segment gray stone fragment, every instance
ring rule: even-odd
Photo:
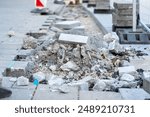
[[[35,79],[39,81],[40,82],[46,79],[46,77],[44,73],[42,72],[38,72],[33,74],[33,79]]]
[[[60,67],[63,71],[78,71],[79,69],[79,68],[76,64],[75,62],[71,61],[68,62],[64,64]]]
[[[22,48],[25,49],[35,49],[37,46],[37,40],[34,38],[30,36],[26,37],[23,41],[23,45]]]
[[[122,88],[120,89],[119,90],[119,91],[121,95],[124,100],[141,100],[150,99],[150,94],[149,94],[142,89],[141,88],[137,89],[139,88],[135,89],[135,88],[128,89],[130,88]]]
[[[20,86],[25,86],[29,85],[29,79],[23,76],[22,76],[18,78],[17,81],[17,85]]]
[[[98,80],[96,84],[94,85],[93,90],[98,91],[104,91],[106,89],[106,85],[104,81],[102,80]]]
[[[131,82],[135,80],[134,76],[133,76],[129,74],[123,74],[121,78],[119,79],[123,81]]]
[[[144,72],[143,75],[144,76],[143,81],[143,89],[149,93],[150,93],[150,72]]]

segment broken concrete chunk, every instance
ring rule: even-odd
[[[80,21],[61,21],[63,22],[59,22],[54,25],[57,27],[63,29],[68,29],[66,30],[71,29],[73,28],[81,25]]]
[[[125,88],[129,86],[129,83],[125,81],[116,81],[113,85],[112,83],[111,89],[114,91],[118,91],[119,88]]]
[[[23,76],[22,76],[18,78],[17,81],[17,85],[20,86],[25,86],[29,85],[29,79]]]
[[[131,82],[135,80],[134,76],[133,76],[129,74],[123,74],[121,78],[119,79],[123,81]]]
[[[106,41],[108,43],[115,41],[113,40],[119,41],[119,37],[115,34],[117,33],[109,33],[103,36],[104,41]]]
[[[104,91],[106,88],[106,83],[102,80],[98,80],[96,84],[94,85],[93,90],[100,91]]]
[[[66,84],[63,85],[58,88],[58,89],[60,93],[69,93],[70,91],[70,89],[68,85]]]
[[[125,67],[120,67],[118,68],[119,74],[120,75],[126,74],[125,73],[134,75],[136,72],[135,67],[133,66],[129,66]]]
[[[15,36],[15,31],[10,30],[7,34],[9,37]]]
[[[80,69],[76,64],[75,62],[71,61],[68,62],[60,67],[63,71],[78,71]]]
[[[52,86],[61,86],[64,82],[64,80],[63,79],[58,77],[53,77],[55,78],[51,78],[48,82],[49,85]]]
[[[25,49],[35,49],[37,46],[37,40],[34,38],[30,36],[26,37],[23,41],[23,45],[22,48]]]
[[[58,41],[63,43],[67,43],[78,44],[86,44],[88,40],[88,37],[87,36],[75,35],[69,34],[65,34],[61,33],[59,38]]]
[[[52,65],[48,68],[52,71],[56,71],[57,67],[56,65]]]
[[[40,82],[46,79],[46,77],[44,73],[42,72],[38,72],[33,74],[33,79],[35,79],[39,81]]]

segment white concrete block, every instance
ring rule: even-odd
[[[88,37],[87,36],[75,35],[69,34],[65,34],[61,33],[58,41],[60,42],[67,43],[80,44],[86,44],[88,40]]]

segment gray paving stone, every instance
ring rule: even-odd
[[[3,49],[9,49],[10,50],[11,49],[16,50],[21,48],[21,44],[1,44],[0,46],[0,50]]]
[[[87,36],[75,35],[69,34],[65,34],[61,33],[59,38],[58,41],[63,43],[67,43],[80,44],[86,44],[88,40],[88,37]]]
[[[50,92],[50,90],[48,86],[43,86],[45,87],[39,86],[41,87],[38,87],[33,99],[34,100],[77,100],[78,98],[78,88],[76,87],[72,87],[68,88],[72,91],[71,92],[64,94],[65,93],[54,92]]]
[[[55,24],[56,27],[64,29],[72,29],[73,28],[81,25],[80,21],[61,21],[63,22],[59,22]]]
[[[15,83],[10,81],[10,79],[13,77],[3,77],[2,83],[2,87],[7,88],[11,88],[14,84]]]
[[[136,72],[136,70],[134,66],[128,66],[124,67],[120,67],[118,68],[119,74],[119,75],[123,75],[124,73],[128,73],[135,74]]]
[[[17,89],[30,89],[35,90],[36,86],[32,83],[28,83],[30,84],[27,86],[18,86],[17,83],[15,83],[12,88]]]
[[[29,56],[31,52],[33,49],[29,49],[25,50],[21,50],[18,52],[16,57],[14,58],[16,59],[20,59],[18,60],[23,59],[24,59],[28,56]]]
[[[150,72],[146,73],[144,73],[143,84],[143,89],[149,93],[150,95]]]
[[[12,91],[12,95],[10,97],[6,98],[3,99],[5,100],[31,100],[32,96],[33,96],[34,90],[30,89],[14,89],[10,88],[12,89],[8,89]]]
[[[138,89],[133,88],[133,89],[126,88],[123,88],[119,89],[119,91],[121,95],[122,99],[127,100],[141,100],[150,99],[150,94],[147,93],[147,92],[140,88]]]
[[[0,68],[4,68],[8,67],[8,65],[13,61],[1,60],[0,63]]]
[[[80,91],[79,94],[79,100],[121,100],[121,95],[119,93],[113,92],[108,92],[98,91],[100,92],[96,91]]]
[[[23,37],[18,37],[16,38],[11,38],[6,41],[5,41],[1,44],[6,44],[7,45],[12,44],[16,44],[19,45],[17,44],[22,45],[23,43],[23,39],[19,39]]]
[[[3,49],[3,51],[0,51],[0,55],[16,55],[18,51],[19,50],[13,50]]]
[[[4,72],[5,76],[18,77],[22,76],[26,76],[26,70],[28,66],[28,62],[20,61],[12,61],[12,62],[8,64],[5,70],[5,74]]]
[[[146,56],[142,59],[130,59],[130,61],[131,65],[135,66],[135,69],[141,69],[146,70],[150,70],[150,57],[148,56]],[[143,61],[144,61],[144,62],[143,63]]]
[[[14,59],[16,55],[8,55],[2,54],[4,55],[0,55],[0,61],[10,61],[14,60]]]

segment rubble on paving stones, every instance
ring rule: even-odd
[[[23,47],[21,48],[26,49],[35,49],[37,46],[37,40],[34,38],[30,36],[26,36],[28,37],[24,38],[23,43]]]
[[[137,57],[137,51],[131,48],[125,48],[120,45],[118,37],[116,34],[112,33],[107,34],[103,36],[97,28],[91,28],[85,23],[85,19],[89,17],[85,11],[79,7],[75,9],[73,8],[67,7],[65,11],[63,12],[62,17],[67,19],[69,18],[80,22],[82,27],[83,25],[85,29],[81,31],[76,28],[76,30],[70,29],[71,26],[66,25],[70,28],[67,30],[59,27],[55,27],[55,22],[61,22],[56,19],[54,23],[52,23],[52,27],[49,30],[55,34],[54,38],[49,38],[37,47],[36,39],[32,37],[28,37],[24,42],[23,48],[27,49],[31,48],[35,48],[35,51],[29,56],[25,59],[33,61],[35,66],[36,66],[36,71],[34,67],[30,70],[34,79],[37,79],[40,83],[40,81],[44,80],[48,81],[48,84],[51,91],[58,91],[62,93],[68,93],[67,85],[74,86],[78,86],[80,90],[84,90],[85,91],[89,90],[104,91],[118,91],[118,88],[128,87],[129,88],[135,88],[140,86],[141,81],[141,77],[136,70],[135,67],[130,65],[130,57]],[[65,39],[64,42],[59,42],[59,38],[61,33],[88,37],[87,43],[67,43]],[[91,22],[90,20],[86,22]]]

